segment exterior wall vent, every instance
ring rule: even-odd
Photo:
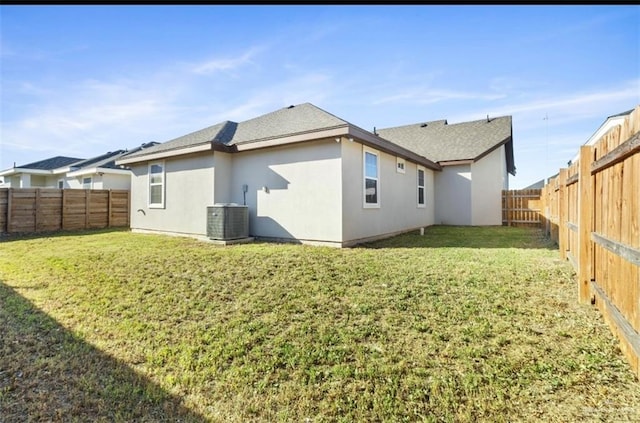
[[[207,237],[211,239],[220,240],[230,240],[243,238],[247,238],[249,234],[248,206],[231,203],[229,204],[217,204],[207,207]]]

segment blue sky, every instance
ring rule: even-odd
[[[129,149],[150,141],[163,142],[225,120],[243,121],[292,104],[309,102],[366,130],[444,119],[453,123],[511,114],[517,175],[510,179],[510,188],[521,188],[558,172],[608,117],[640,105],[640,6],[462,6],[367,6],[311,5],[286,6],[210,5],[206,6],[2,5],[0,9],[1,86],[0,170],[58,155],[87,158],[118,149]]]

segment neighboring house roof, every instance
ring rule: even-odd
[[[10,168],[0,172],[0,176],[6,176],[24,173],[47,175],[67,174],[67,176],[79,176],[87,174],[99,172],[122,173],[128,173],[128,168],[125,166],[116,165],[116,160],[128,153],[141,151],[146,148],[160,144],[156,142],[142,143],[142,145],[131,150],[118,150],[87,159],[74,158],[62,156],[58,156],[17,167]]]
[[[631,114],[635,109],[631,109],[626,111],[609,116],[605,120],[583,145],[593,145],[605,135],[609,130],[617,125],[622,124],[627,116]],[[574,162],[578,161],[580,156],[580,151],[579,149],[571,161]]]
[[[160,144],[142,151],[126,155],[116,163],[124,164],[181,154],[185,154],[213,149],[230,152],[281,145],[321,138],[342,137],[356,138],[373,147],[389,151],[438,171],[441,167],[429,159],[362,129],[321,109],[309,102],[286,107],[264,115],[238,123],[230,121],[226,121]]]
[[[73,157],[60,156],[56,156],[48,159],[42,160],[24,165],[7,169],[0,172],[0,175],[12,175],[18,173],[28,173],[31,171],[46,171],[43,173],[49,173],[54,170],[84,160]]]
[[[502,145],[506,145],[507,155],[507,170],[515,176],[515,168],[513,158],[512,135],[512,121],[511,116],[498,117],[454,124],[448,124],[446,120],[441,120],[382,129],[376,130],[380,136],[439,163],[454,161],[478,160],[495,149]]]
[[[125,166],[116,165],[116,160],[131,152],[137,152],[156,145],[160,143],[154,142],[144,143],[142,145],[131,150],[117,150],[113,152],[108,152],[102,155],[76,163],[72,164],[67,175],[71,177],[97,173],[101,172],[104,173],[119,174],[128,173],[130,169]]]
[[[536,182],[524,188],[522,188],[523,190],[532,189],[543,189],[546,181],[546,179],[542,179],[542,180]]]

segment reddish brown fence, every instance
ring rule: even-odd
[[[541,227],[540,198],[542,189],[526,189],[522,190],[502,190],[502,222],[503,226],[534,227]]]
[[[124,227],[129,226],[129,190],[97,190],[32,188],[22,189],[6,188],[0,190],[0,233],[26,233],[48,231],[116,227]]]
[[[542,193],[542,208],[549,235],[558,243],[561,256],[570,260],[579,275],[579,297],[582,302],[590,301],[600,309],[611,329],[621,341],[621,348],[640,379],[640,105],[625,120],[623,124],[613,128],[593,145],[581,146],[579,162],[560,170],[559,174],[544,187]]]

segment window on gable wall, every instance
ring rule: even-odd
[[[405,161],[403,158],[397,157],[396,160],[396,171],[399,173],[405,173]]]
[[[154,208],[164,208],[164,183],[165,177],[164,166],[164,162],[154,162],[149,164],[149,207]]]
[[[418,207],[425,207],[426,203],[425,198],[425,173],[424,169],[418,168],[417,173],[417,203]]]
[[[378,153],[372,150],[364,150],[364,207],[372,208],[379,207],[380,203],[379,193],[379,158]]]
[[[92,178],[90,177],[85,177],[87,178],[83,178],[83,189],[91,189],[92,182]]]

